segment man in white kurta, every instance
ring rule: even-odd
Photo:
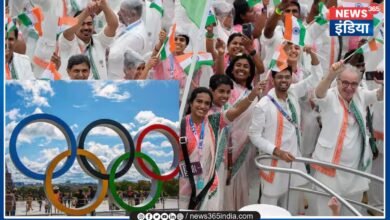
[[[124,70],[124,55],[127,50],[132,50],[138,53],[142,56],[151,49],[147,41],[147,36],[144,23],[141,18],[143,5],[140,0],[123,0],[121,4],[120,9],[118,13],[119,19],[122,24],[126,25],[125,29],[117,35],[115,40],[110,48],[108,59],[108,78],[113,80],[117,80],[124,79],[125,75]]]
[[[90,79],[103,80],[107,79],[106,50],[114,40],[115,32],[118,26],[118,20],[114,12],[110,8],[106,0],[103,0],[98,3],[93,1],[88,4],[87,8],[82,11],[77,17],[79,22],[74,26],[64,31],[59,38],[59,50],[62,64],[68,63],[68,60],[72,55],[83,54],[87,55],[91,63],[91,70]],[[103,31],[97,34],[93,34],[94,30],[93,25],[93,15],[100,10],[102,10],[106,18],[107,24]],[[62,75],[62,79],[69,79],[66,69],[66,65],[61,65],[59,71]]]
[[[14,44],[17,39],[18,35],[18,30],[16,29],[15,31],[11,31],[8,35],[8,37],[6,41],[5,50],[5,69],[6,79],[9,80],[30,80],[35,79],[32,69],[31,64],[31,62],[28,56],[14,52]]]
[[[264,161],[264,165],[290,168],[290,164],[284,161],[291,162],[294,158],[301,155],[300,149],[301,135],[299,130],[301,122],[301,111],[298,102],[299,98],[305,96],[308,91],[315,86],[322,76],[322,71],[318,60],[311,51],[312,59],[312,75],[305,79],[295,84],[291,85],[292,81],[292,71],[290,67],[279,72],[273,71],[272,75],[275,87],[269,91],[267,96],[263,97],[256,105],[253,114],[252,123],[249,129],[249,137],[253,144],[263,153],[274,155],[281,158],[282,160],[269,161]],[[276,172],[271,172],[261,171],[262,192],[261,203],[276,205],[282,202],[286,198],[289,181],[289,175]],[[293,215],[297,214],[299,202],[294,192],[290,192],[290,199],[289,208]],[[291,179],[290,186],[304,185],[307,181],[292,174]],[[292,168],[298,169],[306,173],[306,171],[303,163],[292,163]],[[281,112],[277,107],[278,104],[291,119],[289,121]],[[290,203],[295,203],[293,208]],[[272,100],[273,99],[277,104],[277,106]]]
[[[367,106],[383,99],[383,86],[376,90],[369,91],[358,86],[361,80],[361,72],[349,64],[345,65],[341,62],[333,64],[328,75],[320,82],[315,91],[315,103],[319,106],[322,122],[322,129],[313,155],[313,159],[336,164],[367,172],[370,172],[372,161],[372,151],[369,144],[368,133],[365,128],[366,122],[365,114]],[[364,191],[368,190],[369,180],[352,174],[316,165],[311,166],[316,170],[314,177],[329,187],[344,198],[348,198],[360,202]],[[323,197],[318,197],[316,207],[318,216],[331,215],[330,209],[325,209],[329,198]],[[337,86],[329,89],[332,82],[337,76]],[[341,215],[352,215],[343,207],[341,211]]]

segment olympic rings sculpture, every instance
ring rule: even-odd
[[[116,205],[127,211],[133,212],[138,211],[145,211],[154,206],[160,196],[162,185],[162,181],[166,181],[174,178],[179,173],[179,138],[176,132],[168,126],[160,124],[154,124],[147,127],[141,131],[135,136],[134,141],[130,134],[123,125],[113,120],[107,119],[100,119],[88,124],[80,134],[77,141],[71,129],[64,121],[57,117],[49,114],[35,114],[25,118],[16,126],[11,135],[9,146],[9,150],[11,159],[16,168],[26,176],[36,180],[40,180],[44,181],[44,190],[47,198],[55,207],[68,215],[85,215],[93,211],[102,203],[108,191],[108,196],[112,198]],[[64,135],[69,149],[61,153],[51,160],[44,174],[37,173],[27,168],[22,162],[17,154],[16,147],[18,137],[23,128],[33,123],[42,122],[48,123],[58,128]],[[67,172],[74,163],[76,159],[84,172],[99,181],[95,196],[88,204],[80,208],[69,208],[65,206],[57,200],[53,191],[52,179],[58,178]],[[84,143],[90,130],[98,126],[109,128],[118,134],[124,145],[125,153],[111,161],[107,170],[100,159],[92,153],[84,149]],[[136,206],[130,206],[118,196],[115,184],[115,179],[121,177],[127,173],[133,164],[139,173],[145,177],[152,179],[151,189],[147,198],[140,204]],[[141,145],[146,135],[153,131],[163,134],[171,143],[173,150],[173,161],[169,170],[165,173],[161,174],[160,170],[156,163],[147,155],[141,152]],[[66,158],[65,162],[61,168],[54,172],[57,165]],[[118,166],[124,161],[121,167]]]

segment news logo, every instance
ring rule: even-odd
[[[330,36],[374,36],[374,18],[373,14],[377,13],[374,6],[370,5],[369,7],[334,7],[329,9],[329,26]]]

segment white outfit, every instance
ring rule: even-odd
[[[344,109],[341,103],[344,102],[348,109],[349,104],[340,98],[337,86],[328,90],[326,96],[320,99],[316,98],[314,100],[319,107],[322,120],[322,129],[313,156],[314,159],[326,162],[333,162],[339,160],[336,164],[346,166],[351,168],[358,169],[361,161],[369,161],[364,171],[370,172],[372,159],[372,153],[368,141],[368,132],[366,132],[366,142],[362,145],[362,135],[359,129],[359,125],[353,113],[348,110],[347,129],[343,144],[341,147],[340,153],[336,153],[337,143],[341,137],[337,137],[343,132],[341,130],[344,117]],[[360,200],[363,192],[368,190],[368,186],[369,180],[352,174],[336,170],[334,176],[325,173],[322,169],[316,168],[317,172],[315,173],[314,177],[342,196],[352,197],[356,197]],[[371,91],[359,87],[353,98],[355,104],[362,117],[364,125],[366,124],[365,114],[367,105],[374,104],[377,100],[377,90]],[[318,207],[318,215],[327,215],[329,210],[323,208],[323,204],[327,204],[328,198],[317,197]],[[361,158],[362,146],[364,149],[364,153]]]
[[[32,70],[31,63],[31,62],[28,56],[21,54],[15,53],[14,51],[12,61],[10,67],[10,71],[15,73],[17,77],[17,79],[22,80],[31,80],[35,79],[35,77]]]
[[[145,3],[145,27],[147,36],[147,40],[148,48],[154,48],[155,45],[159,38],[159,34],[161,29],[161,22],[162,18],[161,13],[156,10],[157,9],[150,8],[151,2],[147,1]]]
[[[252,123],[249,129],[249,137],[252,142],[261,152],[272,155],[276,145],[275,141],[277,136],[278,120],[279,111],[269,97],[265,96],[256,105],[253,114]],[[301,110],[298,101],[299,98],[305,96],[310,89],[316,85],[322,75],[322,71],[320,65],[312,67],[312,75],[304,80],[292,85],[291,86],[288,91],[288,98],[292,103],[296,110],[296,115],[299,128],[301,123]],[[289,175],[275,172],[273,181],[269,182],[262,177],[262,184],[263,188],[262,192],[265,197],[276,197],[275,201],[282,197],[288,190]],[[295,156],[301,156],[300,148],[299,148],[295,126],[284,117],[283,118],[280,149],[289,152]],[[279,100],[276,96],[275,89],[271,89],[268,94],[275,99],[290,116],[291,117],[292,113],[290,108],[286,101]],[[307,181],[302,178],[292,174],[291,179],[291,186],[297,186],[305,184]],[[304,164],[300,163],[292,163],[292,168],[306,172]],[[290,168],[290,164],[278,159],[277,167]],[[264,164],[269,166],[272,162],[269,160],[264,162]],[[268,175],[271,172],[264,172]]]
[[[127,50],[132,50],[138,53],[142,56],[147,52],[150,51],[147,41],[147,37],[144,22],[140,19],[127,26],[126,30],[118,35],[113,43],[110,48],[108,59],[108,78],[115,80],[120,79],[124,79],[125,74],[124,73],[124,55]]]
[[[74,39],[71,41],[66,40],[62,33],[59,38],[59,43],[61,62],[61,66],[59,70],[62,76],[62,79],[69,79],[69,77],[66,70],[67,66],[68,60],[71,56],[79,54],[84,54],[88,56],[91,64],[91,73],[88,79],[93,79],[93,74],[92,61],[90,57],[89,58],[89,53],[86,49],[89,44],[94,43],[91,47],[91,52],[94,64],[96,68],[98,74],[101,80],[107,80],[107,72],[106,55],[105,57],[106,50],[110,45],[115,38],[106,36],[103,31],[99,33],[92,35],[92,41],[87,45],[75,35]]]

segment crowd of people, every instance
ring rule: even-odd
[[[374,28],[374,37],[345,37],[329,36],[329,24],[324,23],[323,9],[342,5],[350,0],[284,0],[280,1],[212,0],[209,16],[216,20],[199,29],[188,17],[185,9],[178,0],[153,1],[147,0],[98,0],[56,1],[14,0],[7,3],[9,19],[38,7],[43,15],[41,37],[36,29],[16,23],[17,28],[11,29],[7,24],[6,57],[7,79],[39,79],[140,80],[145,79],[168,80],[178,80],[182,97],[189,73],[188,64],[195,51],[199,50],[198,60],[210,57],[212,65],[205,62],[197,64],[191,80],[187,114],[181,123],[181,136],[186,137],[182,147],[180,185],[180,208],[206,210],[237,210],[256,201],[250,201],[249,191],[255,181],[260,179],[261,196],[259,203],[288,207],[292,215],[303,215],[307,206],[314,207],[315,214],[321,216],[334,214],[336,201],[320,196],[310,197],[306,193],[291,191],[289,195],[291,204],[285,205],[289,186],[304,186],[323,191],[300,177],[271,171],[258,171],[253,159],[260,154],[273,155],[279,159],[268,160],[263,164],[275,167],[293,168],[309,174],[343,197],[358,201],[368,195],[368,202],[383,209],[383,186],[378,187],[365,178],[324,166],[294,162],[296,157],[304,157],[344,166],[383,177],[383,77],[384,71],[383,22]],[[57,32],[61,20],[72,20],[68,28]],[[292,20],[301,24],[300,29],[288,29]],[[352,215],[343,206],[337,215]],[[288,31],[293,35],[305,36],[301,40],[289,37]],[[375,49],[367,50],[369,44],[375,44]],[[384,3],[380,0],[373,0],[378,4]]]

